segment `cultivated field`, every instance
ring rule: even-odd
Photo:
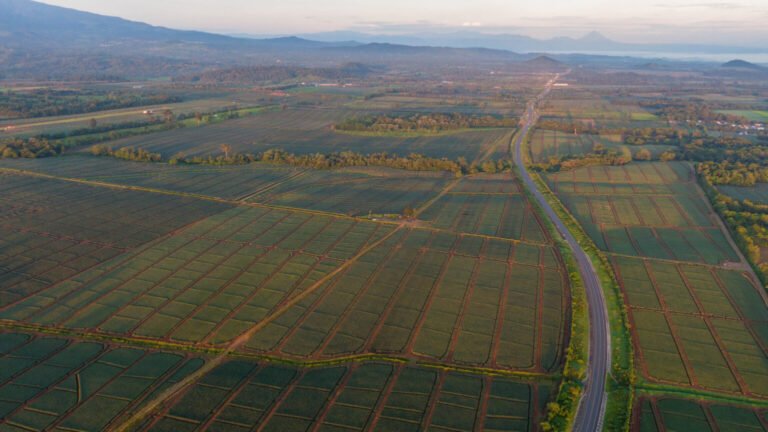
[[[690,166],[682,163],[635,163],[622,167],[590,167],[548,175],[549,184],[599,247],[608,252],[628,307],[638,370],[645,379],[655,382],[758,397],[768,396],[768,311],[758,286],[715,220],[691,176]]]
[[[120,109],[74,115],[24,119],[0,120],[0,138],[11,136],[33,136],[41,134],[52,134],[65,133],[80,129],[89,128],[92,119],[96,120],[98,125],[103,126],[130,122],[145,121],[149,119],[149,115],[144,111],[152,111],[154,116],[161,117],[166,109],[171,110],[175,115],[184,114],[204,113],[223,110],[238,105],[242,102],[233,98],[215,98],[195,100],[185,102]]]
[[[616,254],[712,264],[739,261],[738,257],[715,220],[713,214],[694,181],[688,165],[683,163],[636,163],[621,167],[589,167],[548,175],[547,179],[551,187],[581,224],[599,248]]]
[[[711,403],[699,403],[689,400],[669,398],[644,397],[638,399],[635,406],[631,431],[637,432],[693,431],[750,432],[763,432],[768,431],[768,421],[766,410],[756,410],[748,406],[730,405]]]
[[[388,353],[449,362],[505,369],[552,370],[558,364],[562,347],[566,292],[564,278],[552,248],[499,240],[415,230],[397,234],[360,259],[316,293],[286,311],[261,329],[246,346],[248,350],[275,355],[303,358],[324,359],[367,353]]]
[[[115,347],[93,342],[80,342],[54,337],[33,336],[17,333],[0,333],[0,429],[10,431],[50,430],[63,431],[90,431],[105,430],[119,418],[139,406],[165,388],[182,379],[203,365],[203,359],[188,358],[184,355],[149,351],[132,348]]]
[[[758,183],[757,185],[750,187],[730,186],[722,185],[717,187],[717,189],[724,194],[740,201],[748,200],[758,204],[768,204],[768,184],[764,183]]]
[[[0,313],[5,318],[34,323],[104,331],[110,333],[195,342],[212,340],[216,343],[230,340],[248,329],[289,297],[311,287],[368,243],[374,241],[391,229],[387,226],[265,209],[236,208],[202,220],[159,241],[100,265],[65,282],[51,286],[42,293],[17,302]]]
[[[418,431],[422,430],[453,431],[493,430],[498,431],[532,431],[537,429],[537,423],[552,388],[543,384],[525,384],[499,377],[491,378],[395,364],[371,363],[304,369],[242,361],[231,361],[220,366],[202,378],[141,425],[137,430],[178,432],[199,430],[244,431],[288,431],[309,430],[332,431]]]
[[[510,174],[498,174],[463,178],[458,184],[441,197],[421,214],[420,218],[437,228],[460,232],[512,239],[520,239],[538,243],[547,243],[548,238],[530,203],[522,193],[518,182]]]
[[[630,318],[635,334],[640,371],[653,380],[715,390],[753,395],[768,396],[768,333],[764,330],[768,324],[768,312],[755,286],[745,273],[695,265],[672,264],[653,261],[617,257],[612,261],[630,309]]]
[[[623,144],[620,136],[603,136],[587,134],[576,135],[553,130],[537,129],[529,143],[534,163],[546,162],[552,157],[580,156],[593,152],[598,144],[608,151],[615,151],[620,154],[628,153],[633,154],[642,148],[650,151],[652,156],[656,157],[665,151],[672,150],[673,146],[655,145],[632,146]]]
[[[0,277],[3,289],[0,295],[0,305],[5,305],[36,293],[45,288],[68,279],[145,243],[152,241],[199,219],[227,209],[226,205],[178,197],[169,197],[135,191],[115,192],[111,190],[63,181],[5,174],[0,174]]]
[[[390,169],[370,168],[315,170],[262,163],[240,166],[192,166],[127,162],[114,159],[75,155],[58,158],[0,161],[0,168],[4,167],[62,177],[191,194],[280,206],[302,208],[351,215],[401,214],[408,207],[417,208],[436,196],[448,183],[452,176],[442,173],[426,172],[422,173]]]
[[[119,140],[112,143],[114,147],[140,147],[169,157],[180,152],[187,156],[216,155],[221,154],[220,145],[225,144],[231,145],[235,153],[253,153],[277,148],[298,154],[352,151],[365,154],[383,152],[405,155],[416,153],[438,158],[445,157],[453,159],[463,156],[472,161],[481,155],[493,150],[509,132],[505,129],[473,131],[411,137],[360,135],[334,132],[330,127],[336,122],[365,113],[359,111],[317,108],[313,109],[290,109],[286,111],[270,112],[208,126],[186,128]]]

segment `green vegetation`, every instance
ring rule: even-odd
[[[34,118],[88,113],[115,109],[174,103],[181,102],[181,97],[164,94],[139,94],[128,91],[113,91],[107,92],[89,89],[83,89],[59,90],[47,88],[28,90],[5,90],[0,98],[0,118]]]
[[[481,128],[515,128],[519,122],[515,119],[459,114],[461,113],[441,114],[431,113],[433,114],[418,114],[403,116],[375,116],[349,119],[334,125],[334,130],[348,132],[361,132],[386,134],[393,133],[401,134],[418,133],[436,134],[447,131],[463,130]]]

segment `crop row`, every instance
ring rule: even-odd
[[[202,365],[201,359],[188,360],[183,355],[151,352],[136,349],[108,347],[98,343],[74,342],[65,339],[46,337],[35,337],[14,333],[0,333],[0,427],[5,430],[76,430],[89,431],[104,430],[116,419],[158,392],[178,381]]]
[[[634,259],[614,258],[614,265],[630,309],[630,315],[642,371],[649,378],[659,381],[745,394],[768,395],[768,337],[763,330],[768,324],[768,312],[754,285],[747,276],[737,271],[719,270],[700,266],[671,264]]]
[[[488,378],[414,367],[375,363],[302,370],[288,367],[264,365],[243,361],[231,361],[218,367],[170,402],[167,407],[146,421],[138,430],[179,432],[201,430],[256,431],[292,431],[297,430],[342,431],[456,431],[488,430],[493,431],[533,431],[551,389],[545,384],[524,384],[502,378]]]
[[[482,180],[462,179],[456,189],[444,195],[423,212],[420,217],[435,227],[452,231],[523,240],[540,243],[549,242],[548,238],[530,203],[525,196],[517,192],[517,185],[513,178],[507,176],[506,181],[514,186],[502,186],[503,180],[496,179],[491,186]],[[489,187],[495,189],[504,188],[505,192],[475,192]]]
[[[282,302],[314,284],[365,245],[387,232],[386,226],[267,209],[237,208],[204,220],[152,245],[97,267],[4,309],[0,314],[5,318],[49,325],[62,325],[70,328],[97,329],[110,333],[174,339],[193,342],[223,343],[235,337],[266,316]]]
[[[768,431],[768,413],[744,406],[697,402],[683,399],[642,397],[637,400],[634,410],[631,431],[637,432],[694,431],[747,432],[763,432]]]
[[[496,368],[548,371],[556,367],[562,350],[566,292],[563,275],[551,248],[420,230],[395,235],[361,258],[322,289],[285,312],[254,335],[246,348],[274,355],[321,359],[364,353],[389,353],[470,365],[479,365]]]
[[[62,181],[24,176],[0,174],[0,282],[3,288],[0,298],[1,307],[65,280],[131,249],[156,239],[197,220],[227,209],[226,205],[178,197],[169,197],[134,191],[115,191]]]

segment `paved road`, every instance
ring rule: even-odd
[[[521,131],[514,140],[514,160],[519,169],[523,181],[556,228],[572,249],[585,287],[589,310],[590,338],[587,379],[584,391],[575,420],[574,431],[591,432],[602,430],[607,399],[605,389],[606,381],[610,368],[610,357],[611,347],[608,316],[604,295],[594,267],[584,251],[546,200],[526,169],[522,152],[522,143],[538,119],[537,106],[550,92],[560,75],[558,75],[547,84],[545,91],[530,103],[523,118]]]

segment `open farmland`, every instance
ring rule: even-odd
[[[224,342],[236,337],[264,317],[289,297],[311,287],[364,246],[385,234],[390,228],[384,225],[336,220],[332,218],[263,209],[237,208],[200,221],[164,239],[92,269],[68,281],[53,286],[38,295],[17,302],[1,314],[6,318],[27,322],[104,331],[110,333],[195,342],[211,339]]]
[[[0,298],[0,304],[5,305],[68,279],[137,247],[183,227],[199,219],[227,209],[226,205],[178,197],[166,197],[135,191],[125,191],[117,194],[113,191],[64,181],[5,174],[0,174],[0,278],[3,288]]]
[[[0,429],[11,431],[32,430],[81,431],[105,430],[123,415],[139,406],[162,389],[180,380],[200,367],[204,361],[183,355],[148,351],[134,348],[114,347],[94,342],[80,342],[54,337],[33,336],[16,333],[0,333],[0,363],[2,367],[0,374]]]
[[[535,163],[547,162],[550,158],[555,157],[559,158],[571,156],[581,156],[592,152],[599,146],[608,151],[615,151],[620,154],[632,154],[641,149],[645,149],[651,152],[652,157],[657,157],[664,152],[675,148],[671,146],[657,145],[632,146],[621,143],[621,136],[604,136],[588,134],[576,135],[553,130],[537,129],[530,142],[532,156]]]
[[[547,242],[548,238],[529,201],[522,193],[517,180],[509,174],[499,174],[497,175],[484,175],[462,178],[459,183],[421,213],[420,218],[437,228],[460,232],[512,239],[518,239],[541,243]]]
[[[768,421],[766,410],[756,410],[748,406],[730,405],[714,403],[698,403],[691,400],[668,398],[641,397],[636,403],[631,431],[636,432],[662,432],[683,431],[760,432],[768,431]]]
[[[768,309],[759,287],[720,227],[695,183],[688,165],[681,163],[634,163],[621,167],[590,167],[548,175],[549,184],[599,247],[608,253],[628,307],[638,371],[646,379],[653,382],[763,398],[768,397],[768,332]]]
[[[638,163],[619,167],[589,167],[547,175],[548,182],[599,248],[616,254],[673,260],[705,263],[713,265],[739,261],[739,257],[730,245],[693,178],[689,166],[683,163]]]
[[[318,108],[314,109],[290,109],[278,112],[270,112],[208,126],[186,128],[119,140],[112,143],[115,148],[126,147],[142,148],[169,157],[181,152],[187,156],[202,156],[221,153],[220,145],[229,144],[235,153],[253,153],[276,148],[299,154],[350,151],[364,154],[385,152],[403,155],[418,153],[432,157],[454,159],[463,155],[470,161],[496,148],[508,134],[506,129],[483,130],[411,137],[360,135],[334,132],[330,127],[335,123],[361,113],[354,111]]]
[[[527,369],[541,372],[551,370],[558,364],[564,340],[565,282],[552,248],[499,240],[415,230],[399,233],[362,257],[325,287],[288,310],[257,332],[245,348],[262,353],[301,358],[326,359],[362,353],[388,353],[456,363],[506,369]]]
[[[768,343],[768,311],[756,287],[745,273],[693,265],[671,264],[648,260],[615,258],[614,266],[630,310],[630,318],[635,333],[640,370],[652,380],[720,391],[768,396],[768,359],[766,355]]]
[[[225,110],[239,104],[236,98],[215,98],[195,100],[183,102],[104,111],[73,115],[40,118],[0,120],[0,137],[7,136],[35,136],[41,134],[52,134],[67,133],[76,130],[89,128],[92,120],[96,120],[98,125],[102,126],[133,122],[144,121],[148,120],[150,116],[144,111],[152,111],[154,116],[161,116],[166,109],[171,110],[175,115],[201,113]]]
[[[764,183],[759,183],[754,186],[749,187],[735,186],[730,186],[722,185],[716,187],[720,192],[728,196],[740,201],[748,200],[758,204],[768,204],[768,184]]]
[[[238,166],[176,165],[127,162],[114,159],[75,155],[60,158],[7,161],[0,161],[0,168],[4,167],[61,177],[78,179],[157,190],[169,191],[278,206],[302,208],[341,214],[365,216],[369,214],[401,214],[405,208],[417,208],[436,196],[449,182],[450,176],[444,173],[428,172],[423,173],[381,168],[354,168],[334,170],[314,170],[262,163]]]
[[[381,363],[368,363],[306,369],[241,361],[231,361],[220,366],[202,378],[136,429],[142,431],[168,431],[179,432],[200,430],[243,431],[290,431],[311,430],[334,431],[417,431],[421,430],[450,431],[493,430],[498,431],[534,431],[552,387],[544,384],[525,384],[498,377],[491,378],[410,366]]]

